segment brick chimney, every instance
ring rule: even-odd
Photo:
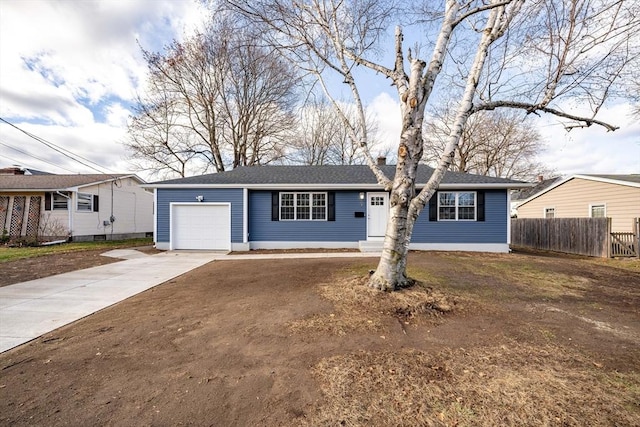
[[[379,156],[377,159],[377,164],[378,166],[382,166],[386,165],[386,157],[384,156]]]
[[[538,182],[543,182],[544,180],[544,176],[542,175],[538,175],[537,178]]]
[[[0,170],[0,175],[24,175],[25,173],[24,169],[18,166],[10,166],[12,167],[2,168]]]

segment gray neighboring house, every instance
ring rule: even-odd
[[[225,172],[157,182],[143,185],[154,190],[156,207],[154,225],[155,244],[158,249],[204,249],[227,250],[316,248],[358,248],[363,251],[380,249],[384,238],[389,208],[389,194],[381,188],[367,165],[334,166],[265,166],[243,167]],[[508,252],[510,240],[510,191],[531,186],[519,181],[461,173],[447,172],[435,195],[416,222],[410,249],[429,250],[455,250]],[[421,164],[418,169],[417,188],[424,186],[433,172],[432,168]],[[381,167],[388,177],[393,177],[396,166],[386,165]]]
[[[23,168],[5,168],[0,172],[0,231],[14,239],[23,237],[49,240],[62,238],[77,241],[115,239],[151,236],[153,229],[153,195],[139,186],[145,182],[135,175],[125,174],[88,174],[66,175],[26,172]]]

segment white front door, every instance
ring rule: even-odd
[[[368,193],[367,200],[368,200],[367,213],[367,236],[369,240],[376,240],[384,238],[386,228],[389,209],[388,202],[388,193],[384,192],[378,193]]]

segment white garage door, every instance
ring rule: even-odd
[[[230,206],[199,203],[187,205],[172,205],[171,214],[171,249],[195,249],[218,250],[230,250]]]

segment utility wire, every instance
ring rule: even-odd
[[[18,152],[33,158],[41,161],[48,164],[60,169],[62,169],[71,173],[76,173],[73,171],[65,168],[58,165],[47,160],[34,155],[22,150],[4,143],[0,141],[0,145],[4,146]],[[16,162],[21,163],[21,162],[16,161]]]
[[[19,127],[0,117],[0,121],[1,121],[9,125],[33,139],[40,143],[72,160],[81,164],[89,168],[99,172],[105,174],[104,170],[114,173],[116,173],[97,163],[72,152],[44,139],[24,130]],[[103,170],[97,168],[77,159],[77,157],[87,162],[92,163],[97,166],[103,169]]]
[[[22,162],[20,161],[15,159],[7,156],[3,154],[1,154],[0,157],[2,157],[8,160],[17,164],[19,164]]]

